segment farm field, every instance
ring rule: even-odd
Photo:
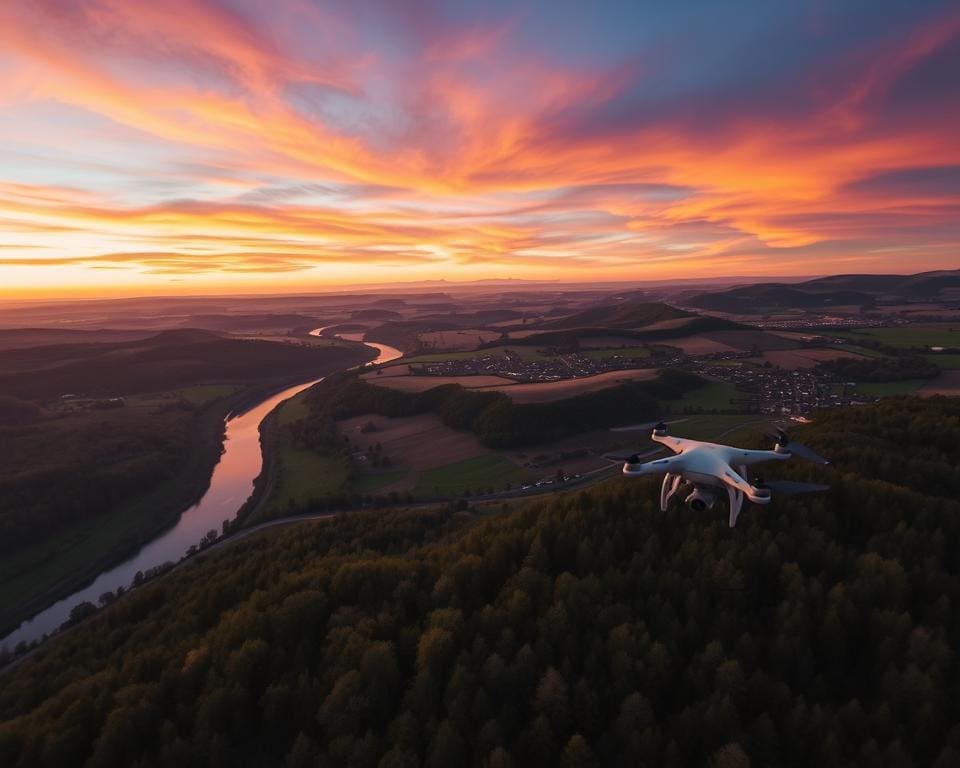
[[[845,343],[840,347],[844,350],[859,356],[864,357],[878,358],[887,356],[884,353],[870,348],[851,343]]]
[[[794,370],[814,367],[824,361],[842,358],[856,358],[860,355],[838,348],[803,348],[794,350],[774,350],[763,353],[760,357],[750,358],[750,362],[761,363],[769,361],[772,365],[788,370]]]
[[[754,348],[763,351],[795,349],[799,346],[796,342],[775,334],[761,330],[748,330],[733,330],[715,331],[701,335],[702,337],[744,351],[748,351]]]
[[[441,496],[458,496],[467,493],[476,495],[505,490],[507,485],[516,486],[531,478],[531,471],[517,465],[501,454],[489,453],[485,455],[447,464],[422,472],[413,490],[415,497],[426,498]]]
[[[717,382],[687,393],[681,399],[668,401],[664,403],[674,413],[683,413],[686,408],[694,410],[701,408],[706,411],[736,409],[738,405],[730,403],[731,399],[748,397],[746,394],[737,389],[735,385],[727,382]]]
[[[651,350],[647,347],[627,347],[623,348],[587,349],[581,349],[581,354],[585,357],[592,359],[599,359],[615,357],[634,359],[651,357]]]
[[[380,443],[383,455],[389,457],[392,469],[419,471],[485,454],[489,452],[472,433],[452,429],[444,425],[436,414],[427,413],[407,417],[391,418],[374,415],[361,415],[338,422],[338,431],[350,440],[356,451],[365,451]]]
[[[386,376],[379,378],[369,373],[364,377],[375,385],[409,392],[420,392],[446,384],[458,384],[466,388],[502,392],[518,403],[534,403],[558,400],[612,386],[624,381],[650,380],[656,376],[656,368],[610,371],[592,376],[548,382],[518,383],[506,378],[494,376]]]
[[[903,326],[865,329],[854,331],[835,331],[828,334],[853,341],[867,339],[895,347],[903,348],[941,346],[948,347],[960,347],[960,328],[952,325],[911,325]]]
[[[314,498],[321,498],[324,494],[341,492],[346,489],[349,468],[345,460],[339,457],[295,448],[289,445],[282,445],[279,450],[276,484],[271,497],[273,501],[267,515],[272,511],[277,509],[282,510],[291,505],[296,506],[304,505]]]
[[[876,397],[892,396],[903,394],[910,394],[915,392],[926,385],[928,381],[921,379],[911,379],[911,380],[884,382],[864,382],[857,385],[856,390],[865,395]]]
[[[721,352],[734,352],[739,351],[739,349],[726,343],[700,336],[692,336],[679,338],[671,339],[664,343],[669,346],[677,348],[689,355],[694,355],[709,354]]]
[[[437,351],[448,351],[469,350],[473,349],[479,344],[485,343],[496,340],[501,334],[493,331],[478,329],[466,329],[453,331],[437,331],[420,333],[417,338],[426,346]]]
[[[504,387],[491,387],[486,389],[495,389],[508,395],[514,402],[523,404],[548,402],[563,399],[609,387],[625,381],[636,381],[654,379],[657,371],[651,368],[627,370],[610,371],[592,376],[551,382],[519,383]]]
[[[406,376],[410,375],[409,366],[405,364],[395,364],[382,367],[360,374],[360,379],[368,379],[377,380],[385,377]]]

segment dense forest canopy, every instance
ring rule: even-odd
[[[747,509],[732,531],[723,513],[655,509],[656,481],[618,481],[487,516],[449,510],[360,512],[255,535],[136,590],[8,674],[0,690],[0,764],[7,766],[249,766],[650,765],[843,765],[950,766],[960,764],[960,732],[957,723],[960,580],[960,401],[902,399],[824,414],[801,438],[835,460],[830,468],[778,464],[778,476],[824,479],[834,487],[822,496],[778,499],[770,507]]]

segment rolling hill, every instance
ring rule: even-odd
[[[721,291],[698,294],[688,300],[690,305],[703,309],[740,314],[771,309],[801,308],[806,309],[825,309],[847,305],[870,306],[879,302],[890,303],[929,300],[944,300],[960,297],[960,270],[943,270],[909,275],[838,275],[789,284],[772,282],[741,286]]]
[[[361,345],[311,348],[264,341],[226,338],[204,330],[185,329],[162,332],[149,338],[126,342],[65,344],[6,351],[0,361],[0,393],[30,400],[58,397],[68,393],[101,397],[159,390],[210,381],[272,379],[280,372],[286,377],[308,376],[318,370],[361,363],[373,354]]]
[[[536,327],[545,330],[558,330],[591,327],[596,328],[600,327],[630,329],[641,328],[664,322],[697,317],[694,313],[688,312],[662,303],[639,300],[629,300],[621,303],[605,303],[596,305],[559,319],[540,323]]]

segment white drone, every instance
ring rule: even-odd
[[[795,456],[821,464],[830,463],[807,446],[791,441],[781,429],[775,436],[775,447],[771,450],[747,450],[725,445],[668,436],[667,425],[661,421],[653,427],[651,439],[673,450],[676,455],[645,462],[636,454],[629,457],[623,467],[623,474],[631,478],[664,473],[660,497],[661,510],[666,512],[670,500],[685,486],[693,486],[685,500],[695,512],[713,508],[722,489],[726,488],[729,500],[729,524],[731,528],[735,526],[745,498],[756,504],[765,505],[771,501],[771,492],[788,494],[824,491],[830,489],[828,485],[783,481],[765,482],[759,479],[753,485],[748,481],[747,466],[774,460],[783,461]]]

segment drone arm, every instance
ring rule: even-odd
[[[632,464],[628,463],[624,464],[622,472],[627,476],[644,476],[653,474],[682,472],[684,463],[680,455],[676,455],[640,464]]]
[[[667,435],[657,435],[655,431],[651,436],[652,441],[663,445],[678,453],[696,444],[696,441],[689,440],[684,438],[675,437]]]
[[[746,466],[773,460],[785,460],[790,458],[790,453],[783,453],[772,450],[750,450],[734,449],[729,458],[731,464]]]

